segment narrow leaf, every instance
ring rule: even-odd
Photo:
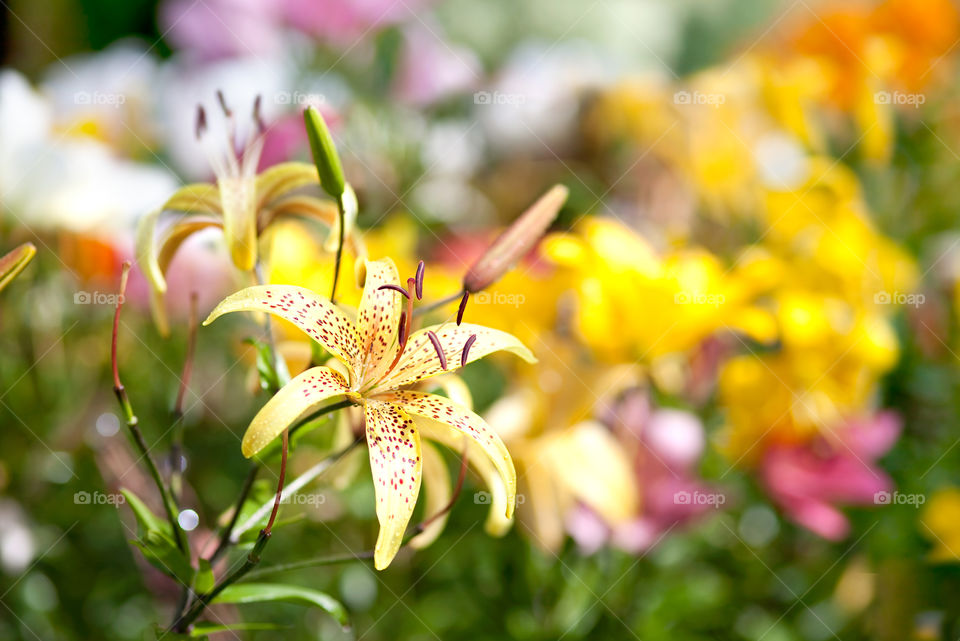
[[[285,602],[318,607],[332,616],[345,628],[349,625],[348,615],[343,605],[328,594],[307,588],[284,584],[256,583],[242,583],[229,586],[222,591],[213,601],[218,603],[241,604],[259,602]]]

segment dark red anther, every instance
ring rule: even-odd
[[[459,326],[462,322],[469,296],[469,291],[464,291],[464,292],[459,305],[457,314],[456,323]]]
[[[417,268],[415,281],[416,285],[415,290],[417,299],[422,301],[423,291],[423,283],[425,267],[425,264],[423,260],[420,260]]]
[[[407,337],[406,316],[406,311],[401,312],[399,327],[399,343],[401,351],[405,345]]]
[[[207,123],[205,111],[202,105],[197,105],[197,113],[195,125],[195,135],[198,141],[206,131],[207,127]]]
[[[432,331],[427,331],[427,334],[437,354],[441,364],[442,369],[445,371],[447,368],[447,364],[445,355],[441,346],[440,341],[436,334]]]
[[[228,119],[232,116],[232,112],[225,102],[225,98],[222,90],[217,89],[216,93],[216,97],[224,114]]]
[[[402,287],[398,285],[392,284],[386,284],[379,287],[378,290],[383,290],[387,289],[399,292],[405,297],[409,299],[410,296],[407,290]]]
[[[253,118],[260,134],[264,134],[267,128],[262,116],[262,95],[258,94],[257,95],[254,102],[253,113]]]
[[[465,343],[462,351],[461,360],[461,367],[465,366],[467,363],[469,351],[472,346],[477,339],[477,335],[474,334],[469,337]]]

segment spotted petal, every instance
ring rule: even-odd
[[[340,374],[326,367],[315,367],[305,371],[294,378],[277,392],[261,409],[254,418],[243,437],[242,444],[242,454],[248,458],[258,453],[285,430],[293,426],[298,421],[332,400],[352,396],[345,380]]]
[[[399,405],[407,414],[411,415],[423,435],[459,451],[464,447],[464,436],[466,440],[468,458],[484,476],[492,492],[492,496],[500,505],[502,516],[509,520],[512,516],[515,503],[517,478],[513,462],[507,449],[500,437],[489,427],[481,417],[444,397],[413,391],[397,391],[383,395],[377,398]],[[491,478],[489,468],[480,459],[486,459],[496,471],[496,481]],[[503,495],[498,497],[497,488],[503,488]]]
[[[449,504],[452,494],[450,474],[440,451],[427,440],[421,439],[421,445],[423,456],[423,483],[426,497],[424,517],[434,519],[422,532],[410,540],[410,546],[417,549],[422,549],[432,544],[442,532],[450,512],[441,512]]]
[[[368,400],[365,406],[366,435],[375,490],[377,515],[380,525],[380,530],[375,548],[375,567],[380,571],[388,566],[401,546],[406,529],[415,507],[421,484],[421,449],[419,436],[411,418],[396,405],[372,400]]]
[[[358,329],[362,343],[361,354],[363,354],[362,378],[364,382],[374,381],[382,375],[390,364],[396,351],[396,344],[403,300],[403,295],[391,289],[380,289],[385,285],[399,285],[398,269],[390,258],[375,261],[365,261],[366,276],[363,294],[358,310]]]
[[[376,392],[388,391],[460,367],[463,348],[470,337],[475,335],[476,339],[469,349],[467,362],[472,362],[497,351],[506,351],[514,353],[528,362],[536,362],[536,358],[520,341],[511,334],[479,325],[464,323],[459,325],[449,323],[426,328],[412,334],[402,356],[391,374],[378,384]],[[447,368],[443,368],[435,347],[429,337],[430,330],[435,333],[444,352]]]
[[[215,308],[203,324],[207,325],[223,314],[238,311],[261,311],[276,315],[294,324],[316,341],[347,366],[351,374],[355,377],[360,351],[360,340],[354,322],[327,299],[305,288],[286,285],[264,285],[246,288],[228,297]]]

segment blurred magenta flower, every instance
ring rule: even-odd
[[[270,53],[280,49],[284,43],[285,3],[266,0],[207,0],[201,3],[190,0],[169,0],[161,5],[159,19],[162,31],[175,47],[187,50],[204,59],[210,59]],[[321,8],[324,3],[315,3],[314,7]]]
[[[654,545],[673,528],[713,508],[722,507],[726,501],[726,495],[700,480],[696,469],[703,453],[706,441],[703,427],[698,416],[686,411],[666,408],[653,409],[645,392],[635,391],[626,395],[609,413],[605,420],[618,434],[627,448],[634,450],[636,472],[641,493],[641,507],[636,519],[611,528],[596,513],[581,505],[568,516],[567,528],[584,552],[591,553],[608,541],[630,553],[639,553]]]
[[[772,497],[781,507],[789,518],[824,538],[835,540],[843,539],[849,532],[849,521],[835,505],[840,504],[855,504],[866,505],[882,502],[883,493],[892,491],[892,481],[874,462],[892,447],[900,432],[900,420],[893,412],[881,412],[867,418],[851,421],[828,438],[821,438],[804,445],[775,445],[766,450],[761,466],[761,477]]]
[[[381,0],[207,0],[201,3],[190,0],[169,0],[161,6],[159,19],[163,32],[174,46],[191,52],[204,59],[212,59],[273,53],[288,47],[291,33],[297,30],[316,37],[337,48],[348,50],[385,27],[415,17],[414,10],[428,4],[428,0],[408,0],[404,2]]]
[[[432,103],[456,93],[472,90],[481,78],[481,63],[473,52],[465,48],[450,43],[441,38],[439,25],[431,26],[421,22],[404,29],[405,44],[394,91],[399,99],[405,102],[422,105]]]

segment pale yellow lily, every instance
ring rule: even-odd
[[[178,249],[187,238],[200,231],[211,227],[222,228],[234,265],[244,271],[252,271],[258,259],[258,240],[265,228],[280,217],[303,216],[321,221],[330,228],[325,249],[334,250],[340,233],[337,202],[319,198],[305,189],[309,187],[319,188],[319,175],[315,165],[301,162],[287,162],[276,165],[258,174],[257,169],[264,143],[265,129],[259,117],[259,98],[254,110],[256,132],[239,153],[234,148],[235,130],[232,113],[220,98],[228,124],[228,134],[224,140],[212,140],[206,129],[206,117],[201,106],[198,111],[197,138],[205,145],[217,182],[186,185],[176,192],[158,209],[145,216],[140,223],[137,235],[138,259],[151,287],[153,313],[159,330],[166,335],[168,328],[163,300],[167,287],[165,273]],[[356,198],[348,184],[343,195],[346,236],[348,240],[357,213]],[[157,240],[157,228],[163,214],[178,211],[180,218]]]
[[[508,520],[513,514],[516,492],[516,473],[509,453],[498,435],[478,415],[447,398],[406,388],[420,381],[443,374],[496,351],[509,351],[532,363],[535,359],[530,351],[510,334],[478,325],[449,323],[409,332],[415,279],[408,280],[409,291],[401,291],[397,269],[391,259],[365,262],[365,285],[356,320],[321,295],[300,287],[278,285],[252,286],[225,299],[207,318],[206,325],[225,313],[236,311],[258,311],[272,313],[296,325],[333,355],[329,366],[314,367],[299,374],[270,399],[253,420],[242,440],[242,454],[251,457],[305,416],[330,403],[348,400],[364,409],[366,438],[374,481],[380,531],[375,549],[375,568],[387,568],[400,547],[419,494],[422,472],[421,435],[458,451],[467,450],[467,456],[486,480],[495,469],[497,481],[491,488],[494,505]],[[407,312],[402,311],[404,295],[408,298]],[[422,280],[415,289],[422,291]]]

